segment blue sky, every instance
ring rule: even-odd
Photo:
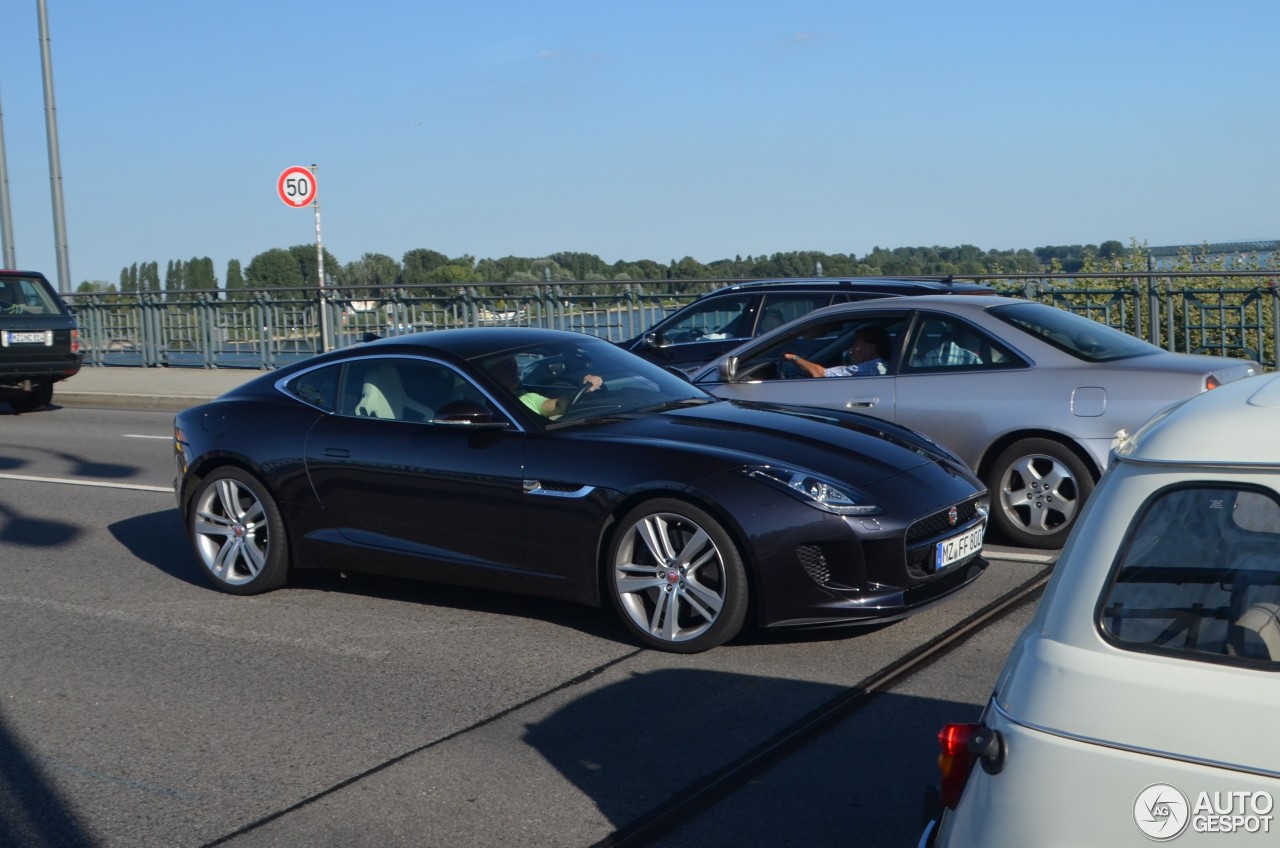
[[[399,258],[414,247],[482,258],[582,250],[605,259],[712,260],[798,249],[863,255],[874,247],[972,244],[992,250],[1133,239],[1155,245],[1278,238],[1280,113],[1274,56],[1280,37],[1280,5],[1271,0],[1111,0],[1068,3],[791,0],[785,3],[719,0],[412,2],[47,0],[72,282],[117,279],[123,265],[210,255],[220,280],[231,258],[246,263],[265,249],[315,243],[314,213],[285,206],[275,195],[276,176],[287,166],[317,164],[323,245],[343,264],[371,251]],[[0,93],[18,265],[56,273],[37,17],[34,0],[13,0],[0,7]]]

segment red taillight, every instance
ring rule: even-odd
[[[940,752],[937,760],[941,775],[940,789],[941,799],[945,807],[954,809],[959,800],[968,777],[977,758],[969,749],[970,740],[983,729],[983,724],[971,723],[954,723],[945,725],[938,734]]]
[[[70,349],[72,353],[78,352],[79,348],[78,329],[72,329],[70,332]]]
[[[1222,385],[1221,381],[1213,374],[1208,374],[1205,379],[1205,390],[1210,390],[1218,387]]]

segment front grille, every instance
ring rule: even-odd
[[[957,505],[957,520],[954,525],[948,519],[949,508],[941,510],[914,522],[908,529],[906,537],[906,542],[908,549],[923,540],[948,533],[954,527],[963,526],[976,517],[978,510],[977,498]]]
[[[820,585],[826,586],[830,581],[831,573],[822,549],[815,545],[807,545],[796,548],[797,556],[806,574],[813,580]]]
[[[916,521],[908,529],[906,537],[906,562],[908,575],[917,580],[931,577],[935,574],[934,564],[935,542],[972,522],[978,515],[978,499],[956,504],[957,519],[954,525],[949,521],[948,514],[950,508],[944,509]]]

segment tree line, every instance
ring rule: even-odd
[[[410,250],[399,260],[385,254],[369,253],[345,265],[324,250],[325,284],[361,296],[375,296],[386,289],[430,283],[468,285],[586,281],[670,281],[678,289],[678,281],[827,276],[927,276],[1070,272],[1128,263],[1144,246],[1109,240],[1097,245],[1065,245],[1013,250],[984,250],[975,246],[875,248],[865,255],[800,251],[721,259],[705,263],[689,257],[664,263],[646,259],[606,263],[594,253],[562,252],[543,257],[475,258],[469,255],[453,257],[427,248]],[[121,270],[118,283],[84,281],[77,291],[115,293],[207,291],[221,289],[229,298],[259,290],[298,290],[299,296],[317,283],[317,253],[313,244],[266,250],[244,264],[230,259],[221,282],[217,279],[212,260],[207,257],[168,261],[162,281],[157,261],[135,263]]]

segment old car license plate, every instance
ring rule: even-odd
[[[5,336],[6,344],[48,344],[50,340],[50,334],[46,331],[23,332],[19,331],[6,331]]]
[[[935,571],[941,571],[947,567],[981,550],[985,528],[984,524],[980,524],[965,532],[937,543],[935,554]]]

